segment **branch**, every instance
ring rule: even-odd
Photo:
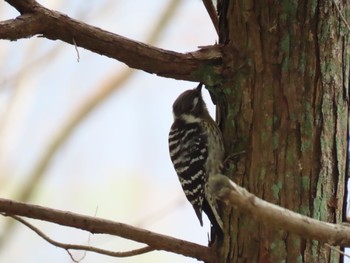
[[[0,25],[0,39],[15,40],[31,37],[37,35],[53,40],[61,40],[67,43],[78,46],[99,54],[116,59],[126,64],[132,68],[143,70],[147,72],[156,74],[160,76],[183,80],[202,82],[209,85],[213,85],[219,82],[221,78],[221,51],[219,46],[211,46],[189,53],[179,53],[158,48],[117,35],[73,19],[61,13],[47,9],[34,1],[10,0],[5,0],[11,5],[18,9],[20,12],[25,14],[13,20],[4,21]],[[26,30],[18,30],[22,24]]]
[[[203,3],[210,17],[217,34],[218,36],[219,34],[219,22],[217,13],[213,3],[212,0],[203,0]]]
[[[86,216],[70,212],[53,209],[35,205],[27,204],[6,199],[0,198],[0,212],[9,215],[17,215],[46,221],[65,226],[77,228],[88,231],[92,233],[107,234],[118,236],[146,244],[155,250],[163,250],[195,258],[204,261],[211,261],[211,252],[210,248],[190,242],[145,230],[121,223],[116,222],[109,220],[88,216]]]
[[[63,248],[63,249],[67,250],[71,258],[72,256],[68,250],[81,250],[93,252],[114,257],[128,257],[142,254],[153,251],[154,249],[148,246],[141,248],[129,251],[122,252],[118,252],[102,249],[95,247],[83,245],[68,244],[59,242],[54,240],[50,238],[46,235],[40,230],[25,220],[17,216],[13,215],[9,215],[9,216],[28,227],[45,240],[49,243],[57,247]],[[75,261],[73,258],[71,259]]]
[[[344,225],[327,223],[294,212],[263,200],[250,193],[245,189],[239,186],[230,180],[225,176],[219,174],[210,179],[210,185],[212,193],[220,200],[228,205],[228,206],[235,207],[241,212],[247,214],[256,220],[272,227],[278,227],[292,233],[296,234],[305,238],[317,240],[328,244],[341,246],[343,247],[350,246],[350,227]]]
[[[334,4],[341,19],[348,30],[350,33],[350,27],[345,18],[343,14],[340,9],[340,8],[336,2],[334,1],[336,0],[332,0],[333,4]]]
[[[33,5],[34,7],[37,3],[36,4],[35,0],[4,0],[6,1],[15,8],[22,14],[31,12],[33,9]]]
[[[325,246],[330,248],[330,249],[335,251],[337,253],[344,256],[345,257],[350,258],[349,254],[347,254],[339,249],[335,247],[330,245],[327,243],[325,243]]]
[[[34,16],[30,14],[26,14],[21,16],[20,16],[15,19],[12,19],[0,22],[0,35],[6,37],[6,39],[15,40],[21,38],[32,37],[30,36],[36,35],[38,31],[40,31],[42,27],[41,22],[41,18],[38,16]]]

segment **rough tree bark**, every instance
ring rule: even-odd
[[[220,124],[223,130],[227,152],[233,156],[227,164],[227,174],[237,183],[265,200],[300,213],[326,222],[339,223],[343,221],[345,216],[346,173],[349,93],[349,31],[341,17],[336,4],[345,13],[350,11],[350,2],[346,1],[266,1],[224,0],[218,2],[220,42],[223,46],[225,71],[222,86],[223,93],[218,100]],[[340,255],[317,241],[306,240],[282,230],[269,227],[262,222],[257,222],[233,209],[226,221],[231,223],[227,233],[230,233],[229,246],[220,262],[340,262]]]

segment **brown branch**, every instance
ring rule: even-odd
[[[345,257],[350,258],[350,255],[342,251],[336,247],[332,246],[327,243],[325,243],[325,246],[329,247],[332,251],[333,250],[341,255],[343,255]]]
[[[336,0],[334,0],[332,1],[335,6],[340,17],[344,24],[350,33],[350,26],[346,20],[338,5],[335,1]]]
[[[217,34],[219,35],[219,22],[217,13],[213,3],[212,0],[203,0],[203,3],[209,15],[215,29]]]
[[[15,19],[12,19],[0,22],[0,31],[2,36],[6,36],[6,39],[15,40],[19,38],[27,38],[33,36],[37,34],[37,32],[41,30],[42,26],[40,23],[42,19],[38,16],[34,16],[30,14],[25,14],[21,16],[20,16]]]
[[[24,14],[11,22],[16,23],[16,29],[19,24],[25,24],[26,30],[14,30],[12,24],[8,21],[0,27],[0,39],[16,40],[30,37],[34,35],[39,35],[52,40],[60,40],[73,45],[75,40],[77,46],[81,47],[102,55],[119,60],[132,68],[143,70],[147,72],[156,74],[160,76],[192,81],[201,82],[205,84],[212,85],[220,81],[221,77],[221,51],[219,46],[211,46],[194,52],[186,53],[179,53],[158,48],[117,35],[73,19],[61,13],[47,9],[34,1],[10,0],[5,0]]]
[[[218,174],[210,179],[211,192],[220,200],[227,204],[228,206],[235,207],[241,212],[247,214],[256,220],[274,228],[278,227],[287,231],[301,236],[305,238],[317,240],[331,245],[346,246],[350,246],[350,227],[344,225],[327,223],[294,212],[263,200],[250,193],[245,189],[239,186],[230,180],[225,176]]]
[[[123,252],[118,252],[97,248],[97,247],[82,245],[69,244],[60,242],[54,240],[49,237],[36,227],[31,224],[25,220],[17,216],[13,215],[8,215],[29,228],[49,243],[57,247],[63,248],[64,249],[68,251],[69,250],[81,250],[93,252],[114,257],[128,257],[143,254],[149,252],[154,251],[154,249],[148,246],[141,248]],[[71,253],[69,255],[72,257]],[[73,258],[72,259],[75,261]]]
[[[28,13],[32,12],[34,6],[38,5],[37,4],[35,0],[4,0],[7,2],[19,11],[21,14]]]
[[[156,250],[163,250],[195,258],[204,261],[210,261],[211,257],[211,252],[210,248],[190,242],[182,240],[134,227],[129,225],[108,220],[89,216],[86,216],[70,212],[53,209],[35,205],[27,204],[6,199],[0,198],[0,212],[9,215],[17,215],[46,221],[66,226],[82,229],[93,233],[108,234],[118,236],[146,244]]]

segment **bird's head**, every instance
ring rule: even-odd
[[[195,89],[187,90],[178,96],[173,105],[173,111],[174,119],[181,119],[188,123],[200,122],[202,118],[208,114],[207,108],[202,96],[201,92],[202,84],[200,83]]]

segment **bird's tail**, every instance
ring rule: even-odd
[[[224,238],[223,237],[224,232],[223,227],[223,222],[217,210],[217,205],[216,207],[215,203],[211,202],[206,199],[205,199],[203,203],[203,211],[205,212],[209,219],[214,229],[215,233],[218,237],[220,239]]]

